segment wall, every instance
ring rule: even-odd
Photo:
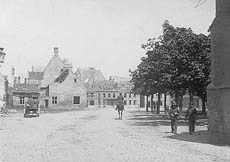
[[[52,109],[72,109],[83,108],[87,106],[87,90],[83,83],[79,80],[78,79],[76,83],[75,82],[76,77],[71,71],[63,83],[57,83],[55,82],[49,85],[49,107]],[[80,96],[80,105],[77,105],[73,104],[73,96]],[[52,98],[53,96],[57,96],[58,97],[57,102],[57,104],[52,104]]]
[[[211,68],[212,72],[212,82],[208,88],[208,105],[207,103],[208,111],[208,124],[209,130],[212,136],[216,139],[220,139],[224,141],[230,145],[230,107],[229,109],[230,101],[230,54],[229,56],[230,50],[230,0],[217,0],[217,15],[211,29],[211,44],[212,50],[211,56],[212,64]]]
[[[6,81],[3,75],[1,73],[0,75],[0,108],[1,108],[5,106],[5,102],[4,98],[6,97]]]

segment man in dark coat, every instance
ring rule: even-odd
[[[171,118],[171,132],[177,134],[177,121],[179,117],[179,110],[176,103],[174,102],[172,102],[171,108],[169,112],[170,120]]]
[[[117,99],[117,103],[116,110],[118,110],[119,118],[120,119],[122,119],[122,116],[124,108],[124,98],[121,93],[120,93]]]
[[[197,116],[197,112],[196,108],[195,108],[193,103],[190,103],[189,108],[187,110],[186,115],[186,119],[188,119],[189,128],[189,132],[190,134],[194,133],[195,129],[195,123]]]

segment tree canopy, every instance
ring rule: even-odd
[[[142,45],[142,48],[146,50],[146,56],[141,59],[141,63],[137,67],[137,69],[131,72],[132,77],[132,81],[134,84],[134,90],[142,94],[148,95],[156,93],[163,93],[168,92],[177,96],[183,96],[187,90],[190,95],[196,95],[201,97],[202,101],[206,103],[206,88],[210,81],[209,75],[210,73],[210,66],[211,62],[210,57],[210,37],[203,34],[195,34],[191,28],[185,28],[175,27],[169,24],[169,21],[166,20],[162,26],[163,30],[163,34],[158,37],[157,39],[155,38],[148,39],[147,43]]]

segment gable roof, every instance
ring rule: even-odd
[[[64,66],[63,60],[60,60],[62,59],[58,56],[60,55],[53,55],[52,57],[47,64],[44,69],[43,72],[46,71],[46,70],[51,64],[55,59],[59,60],[63,65]]]
[[[43,71],[45,67],[46,66],[32,66],[32,72],[43,72]]]
[[[43,72],[28,72],[28,79],[31,80],[42,80],[43,78]]]
[[[54,81],[54,82],[58,82],[61,83],[66,79],[70,72],[70,70],[69,69],[65,69]]]
[[[93,81],[97,81],[106,80],[102,72],[101,71],[94,68],[78,68],[75,74],[84,82]]]
[[[12,92],[13,90],[13,94],[18,93],[35,93],[39,94],[39,87],[35,84],[14,84],[13,88]]]

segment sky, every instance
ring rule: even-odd
[[[200,6],[196,7],[199,0],[0,0],[0,46],[6,51],[5,62],[0,69],[2,74],[11,75],[11,68],[14,66],[18,75],[26,75],[33,65],[45,66],[53,55],[53,48],[58,46],[60,58],[66,58],[73,66],[73,72],[79,67],[93,67],[102,71],[105,77],[114,76],[120,76],[124,77],[129,75],[129,69],[134,70],[140,62],[140,58],[145,56],[145,51],[140,47],[150,38],[158,37],[162,32],[162,25],[165,20],[169,20],[170,24],[180,27],[191,27],[195,33],[202,33],[207,34],[207,31],[215,16],[215,0],[208,0]]]

